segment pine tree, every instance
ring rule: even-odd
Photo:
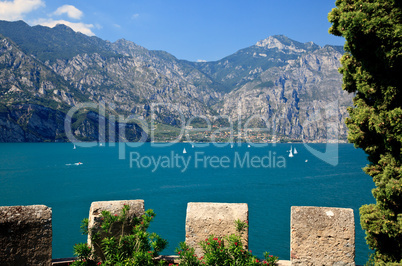
[[[334,35],[344,37],[346,41],[344,47],[346,52],[341,59],[342,66],[339,70],[343,77],[343,89],[354,94],[354,107],[348,109],[350,117],[346,122],[349,129],[348,139],[357,147],[362,148],[368,155],[369,164],[363,170],[372,177],[376,186],[372,192],[377,204],[365,205],[360,208],[360,220],[362,227],[366,232],[366,239],[370,248],[375,250],[374,259],[377,264],[392,262],[402,262],[402,112],[402,0],[336,0],[336,7],[329,13],[328,18],[332,25],[328,32]]]

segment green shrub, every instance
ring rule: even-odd
[[[235,223],[237,234],[232,234],[225,237],[216,237],[212,235],[199,243],[202,248],[204,255],[199,259],[195,253],[194,248],[190,248],[186,243],[182,242],[180,244],[176,251],[180,258],[179,266],[215,265],[218,266],[240,265],[244,266],[263,265],[275,265],[279,258],[271,255],[267,252],[264,253],[265,260],[261,260],[252,254],[252,251],[244,248],[242,241],[242,236],[247,227],[246,223],[236,219]]]
[[[155,233],[151,233],[147,232],[148,227],[155,217],[153,210],[148,210],[140,218],[134,217],[128,217],[127,214],[130,208],[127,204],[123,206],[120,215],[113,215],[107,211],[102,211],[101,216],[101,223],[98,229],[92,228],[88,228],[88,219],[82,220],[81,231],[85,234],[91,231],[92,240],[93,245],[97,246],[101,253],[96,253],[85,243],[78,244],[74,246],[74,254],[79,258],[71,265],[136,265],[140,266],[155,265],[154,258],[158,256],[161,251],[167,246],[168,242]],[[128,231],[131,233],[126,233]]]

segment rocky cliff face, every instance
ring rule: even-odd
[[[46,97],[47,100],[60,103],[65,103],[71,105],[75,104],[76,102],[70,93],[68,93],[68,85],[57,75],[33,57],[26,54],[17,47],[11,40],[1,37],[0,38],[0,88],[2,99],[2,103],[10,104],[22,100],[30,101],[40,97]]]
[[[6,36],[0,38],[0,102],[2,106],[0,117],[1,141],[45,141],[66,140],[62,122],[70,108],[80,103],[104,103],[107,109],[104,115],[134,117],[146,122],[144,130],[150,132],[149,122],[152,118],[157,123],[181,126],[195,117],[203,117],[212,121],[219,116],[228,117],[240,127],[251,125],[269,129],[272,133],[291,138],[311,140],[326,139],[328,121],[337,122],[341,138],[345,138],[346,132],[343,122],[346,115],[346,107],[352,105],[351,96],[341,90],[341,76],[337,71],[342,48],[332,46],[320,47],[312,43],[300,43],[283,36],[272,36],[219,61],[199,63],[180,60],[163,51],[152,51],[123,39],[112,43],[77,33],[64,26],[58,26],[52,29],[44,27],[30,27],[22,22],[0,22],[0,33]],[[97,120],[102,113],[84,108],[75,116],[73,132],[83,140],[99,139]],[[131,141],[141,137],[141,129],[133,121]],[[36,37],[36,44],[29,38],[41,34],[43,39]],[[74,41],[74,45],[69,44],[68,40]]]
[[[137,57],[130,55],[120,55],[112,57],[103,57],[97,53],[89,55],[78,55],[69,60],[63,61],[59,60],[48,66],[56,73],[64,77],[73,86],[89,97],[91,101],[103,101],[110,106],[115,106],[116,112],[135,114],[144,119],[148,116],[147,111],[152,103],[164,103],[170,114],[161,114],[162,116],[171,115],[178,111],[174,108],[179,107],[182,113],[187,117],[209,113],[208,106],[212,103],[220,99],[220,94],[207,87],[201,89],[193,84],[196,80],[202,78],[207,78],[195,69],[186,69],[173,57],[167,62],[163,59],[148,52]],[[136,50],[130,50],[132,44],[125,41],[119,41],[117,46],[121,49],[115,52],[124,52],[128,50],[131,54],[136,54]]]
[[[6,38],[0,37],[0,138],[0,142],[32,142],[55,141],[68,141],[65,131],[64,124],[66,113],[70,108],[78,103],[91,101],[88,97],[75,88],[33,56],[29,56],[19,49],[16,44]],[[73,135],[80,140],[97,140],[99,136],[99,115],[91,116],[91,112],[86,111],[79,114],[72,119],[72,124]],[[141,131],[138,127],[132,126],[129,140],[137,140],[141,135]],[[109,139],[107,134],[103,138]]]
[[[62,112],[38,105],[28,104],[15,104],[17,105],[12,105],[8,108],[4,108],[0,113],[0,142],[41,142],[50,140],[59,141],[66,141],[65,135],[63,134],[64,130],[64,120],[65,114]]]
[[[258,115],[260,119],[266,121],[267,126],[272,132],[293,138],[309,140],[323,139],[328,138],[326,128],[329,121],[337,122],[339,135],[342,139],[346,139],[346,128],[343,121],[347,114],[346,108],[352,105],[351,96],[341,89],[341,77],[337,70],[340,65],[339,60],[343,54],[335,47],[327,46],[323,48],[318,47],[308,52],[310,44],[306,44],[307,48],[300,47],[296,49],[296,45],[285,46],[271,37],[266,40],[259,42],[256,46],[264,44],[268,52],[273,49],[280,53],[288,53],[298,55],[282,62],[278,65],[265,69],[257,69],[251,70],[247,80],[235,90],[225,95],[220,113],[228,115],[235,119],[245,120],[254,115]]]

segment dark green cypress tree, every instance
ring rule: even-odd
[[[376,263],[402,262],[402,92],[402,0],[336,0],[336,7],[329,13],[328,18],[332,25],[328,32],[334,35],[344,37],[346,41],[344,47],[346,52],[341,59],[342,66],[339,70],[343,77],[343,89],[351,93],[355,93],[354,102],[354,107],[349,109],[350,118],[346,121],[349,131],[348,139],[357,147],[362,148],[368,155],[369,165],[364,168],[365,172],[372,177],[376,187],[372,191],[377,203],[360,207],[360,221],[363,228],[366,232],[366,239],[370,248],[375,250],[374,258]]]

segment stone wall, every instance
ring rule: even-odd
[[[220,237],[236,233],[235,225],[234,221],[238,219],[248,223],[248,205],[244,203],[213,203],[191,202],[187,204],[186,223],[186,243],[195,249],[195,253],[199,256],[202,256],[202,250],[198,243],[212,235]],[[248,245],[248,228],[243,235],[243,244],[247,249]]]
[[[291,265],[324,265],[355,266],[355,236],[354,217],[352,209],[321,207],[309,207],[293,206],[291,210]],[[44,205],[34,205],[32,206],[22,206],[0,207],[0,265],[52,265],[52,210]],[[197,203],[191,202],[187,204],[186,225],[186,242],[189,246],[194,247],[197,255],[202,256],[202,250],[198,243],[212,235],[220,237],[236,233],[234,221],[238,219],[248,223],[248,205],[244,203]],[[145,212],[143,200],[126,200],[124,201],[113,201],[93,202],[90,207],[89,218],[89,228],[95,228],[89,231],[88,243],[100,257],[96,245],[91,240],[91,234],[97,233],[101,219],[101,211],[106,210],[112,214],[119,214],[125,203],[131,207],[128,216],[141,216]],[[248,229],[243,235],[243,243],[247,249],[248,243]],[[281,261],[278,265],[290,265],[285,261]]]
[[[350,266],[355,265],[355,232],[353,209],[320,207],[303,207],[293,206],[291,209],[291,261],[292,265],[329,265]]]
[[[31,206],[20,206],[0,207],[0,265],[51,265],[52,255],[52,209],[43,205],[33,205]]]

